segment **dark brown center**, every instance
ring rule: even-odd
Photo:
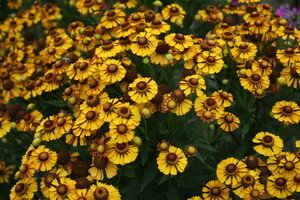
[[[168,163],[173,163],[175,160],[176,162],[177,156],[178,158],[177,154],[173,153],[168,153],[166,157]]]
[[[120,134],[125,134],[126,133],[128,129],[126,125],[124,124],[119,124],[121,125],[117,125],[117,132]]]
[[[118,70],[118,66],[115,64],[109,64],[107,67],[107,71],[110,73],[114,73]]]
[[[280,186],[281,187],[285,186],[287,181],[286,180],[285,178],[277,178],[275,181],[276,185]]]
[[[67,186],[64,184],[60,184],[56,189],[57,193],[62,196],[66,194],[67,194],[68,190]]]
[[[43,161],[47,161],[49,158],[49,154],[46,152],[41,152],[39,155],[39,160],[45,162]]]
[[[86,114],[86,119],[89,120],[94,120],[96,118],[97,114],[95,111],[88,111]]]
[[[282,109],[284,113],[289,114],[293,113],[293,108],[290,106],[284,106]]]
[[[228,164],[226,167],[226,171],[229,173],[233,173],[237,170],[237,166],[234,164]]]
[[[222,192],[220,188],[218,187],[213,187],[212,189],[211,187],[210,194],[213,196],[219,196],[221,193]]]

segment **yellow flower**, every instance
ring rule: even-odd
[[[105,121],[106,122],[110,122],[116,118],[117,118],[118,114],[117,113],[117,109],[116,105],[119,100],[116,98],[112,99],[109,99],[104,102],[100,107],[100,112],[99,114],[101,119]]]
[[[133,8],[137,6],[138,2],[137,0],[128,0],[124,1],[122,0],[118,0],[113,6],[114,8],[118,8],[121,4],[123,4],[128,8]]]
[[[268,177],[266,189],[270,194],[278,198],[284,198],[292,194],[292,193],[287,187],[287,183],[288,179],[287,179],[281,174],[279,173]]]
[[[233,191],[235,194],[241,198],[245,198],[245,192],[248,187],[260,184],[259,182],[259,178],[258,173],[252,170],[249,170],[243,177],[242,175],[241,181],[237,184],[233,186],[234,190]]]
[[[281,168],[279,165],[281,160],[285,157],[291,154],[289,153],[291,152],[280,152],[272,156],[269,156],[269,157],[266,162],[268,163],[267,167],[273,174],[277,174]]]
[[[233,101],[233,96],[232,94],[222,90],[218,90],[220,91],[215,91],[211,96],[216,102],[218,106],[227,107],[231,106],[231,105]]]
[[[239,118],[234,115],[231,113],[227,112],[223,112],[220,116],[220,117],[217,121],[218,125],[219,124],[221,128],[222,129],[227,132],[231,132],[235,130],[239,127],[240,122]]]
[[[130,49],[135,55],[142,56],[149,56],[154,53],[155,50],[158,44],[158,39],[157,41],[156,36],[146,32],[142,32],[138,34],[133,38],[132,43],[130,47]]]
[[[202,193],[204,200],[209,200],[207,199],[214,200],[218,200],[229,199],[229,188],[223,183],[218,180],[212,180],[208,182],[207,182],[203,188],[202,189]]]
[[[165,33],[169,31],[170,29],[170,25],[165,22],[158,19],[155,19],[151,21],[150,26],[149,28],[145,28],[145,31],[151,34],[156,35],[160,35],[161,33]]]
[[[118,109],[117,113],[119,117],[119,118],[123,119],[127,119],[136,126],[138,126],[140,124],[141,118],[140,112],[138,108],[134,105],[131,105],[127,102],[123,103],[118,103],[116,106]]]
[[[230,50],[234,60],[239,63],[244,63],[249,60],[253,59],[256,55],[257,51],[257,46],[254,44],[249,42],[244,42],[240,41],[236,42],[236,44],[237,45]]]
[[[81,13],[83,15],[91,14],[96,11],[101,10],[99,9],[103,8],[103,3],[99,4],[98,1],[86,0],[78,0],[75,5],[79,13]]]
[[[184,35],[180,33],[172,33],[165,36],[165,42],[170,46],[175,48],[179,51],[181,52],[185,50],[185,48],[186,48],[190,47],[194,45],[194,42],[190,35]]]
[[[285,78],[287,86],[295,88],[298,88],[300,85],[300,76],[299,71],[300,73],[299,69],[298,72],[296,67],[286,67],[281,71],[280,75]]]
[[[139,104],[140,103],[146,103],[152,99],[154,98],[158,91],[158,87],[156,82],[150,78],[148,77],[144,77],[146,78],[137,78],[131,83],[128,85],[129,90],[128,94],[133,101]]]
[[[182,90],[178,89],[176,89],[169,94],[165,94],[164,97],[164,98],[161,104],[162,104],[162,112],[164,113],[168,111],[172,111],[171,112],[176,114],[176,115],[180,116],[184,115],[191,110],[193,104],[191,100],[186,98],[184,93]]]
[[[245,89],[251,92],[256,88],[266,89],[269,87],[270,83],[269,76],[265,75],[267,74],[262,74],[257,71],[256,72],[251,69],[247,69],[246,72],[246,77],[240,77],[240,82],[244,89]]]
[[[116,27],[124,21],[125,21],[125,17],[126,15],[122,10],[118,9],[113,9],[115,10],[110,10],[104,13],[104,14],[100,21],[100,24],[104,27],[108,29]]]
[[[87,77],[92,75],[95,71],[97,67],[97,64],[94,62],[89,61],[85,60],[82,58],[80,58],[77,62],[72,64],[67,68],[66,72],[67,76],[71,79],[78,80],[83,80],[87,78]]]
[[[107,156],[109,159],[109,160],[115,164],[117,164],[124,165],[132,162],[135,161],[138,155],[138,147],[131,145],[128,143],[118,143],[112,139],[110,139],[107,143],[109,149],[107,149]]]
[[[35,167],[35,163],[33,161],[29,160],[27,160],[27,161],[23,163],[23,161],[19,168],[20,176],[21,179],[33,177],[35,172],[36,172]]]
[[[159,65],[164,66],[164,67],[169,65],[170,63],[171,62],[166,59],[166,54],[168,54],[170,50],[170,48],[168,44],[164,41],[159,41],[157,46],[154,52],[150,56],[150,61],[151,63]]]
[[[200,15],[202,20],[208,22],[214,23],[218,23],[222,21],[224,17],[222,12],[214,6],[213,5],[209,5],[205,10],[200,10],[196,13],[199,15]]]
[[[75,192],[76,193],[72,193],[69,195],[69,199],[72,200],[82,200],[80,199],[87,200],[94,200],[94,197],[92,191],[88,189],[79,189],[77,188]]]
[[[114,186],[105,184],[106,183],[97,182],[96,184],[92,185],[90,189],[93,193],[94,199],[101,200],[99,199],[114,200],[121,200],[121,196],[119,192]]]
[[[255,138],[251,141],[258,144],[255,147],[254,145],[254,150],[260,154],[266,156],[271,156],[277,154],[281,152],[283,147],[283,142],[281,138],[280,137],[270,133],[266,132],[260,132],[256,134]]]
[[[178,4],[174,3],[174,4],[169,5],[163,8],[161,12],[163,17],[165,21],[166,20],[170,19],[171,22],[174,23],[178,20],[183,20],[186,14],[185,10]]]
[[[84,51],[86,52],[90,51],[94,49],[95,45],[99,43],[95,38],[96,37],[90,37],[82,35],[77,37],[76,38],[76,49],[80,51]]]
[[[226,185],[230,185],[234,186],[239,182],[240,182],[242,178],[247,172],[246,164],[243,162],[236,159],[232,157],[226,159],[221,161],[217,166],[217,168],[216,173],[219,181],[226,184]]]
[[[56,169],[55,167],[53,170],[52,170],[41,178],[40,187],[40,188],[42,192],[44,197],[50,199],[50,195],[53,193],[50,193],[50,187],[54,185],[52,184],[55,179],[57,183],[60,179],[61,178],[65,178],[67,176],[67,172],[61,168]]]
[[[297,158],[295,154],[290,154],[285,156],[279,161],[281,162],[277,165],[280,167],[279,172],[279,173],[283,175],[289,179],[292,179],[295,175],[300,173],[300,162],[299,158]]]
[[[42,145],[40,145],[36,150],[32,152],[32,159],[35,163],[35,169],[38,171],[47,171],[52,169],[56,163],[57,159],[57,156],[56,152],[52,151],[49,149]]]
[[[4,102],[7,103],[8,103],[9,100],[20,96],[21,94],[22,85],[18,82],[14,80],[8,79],[7,79],[2,82],[2,93],[4,98]]]
[[[222,70],[224,63],[223,59],[216,53],[209,53],[208,51],[204,51],[198,56],[197,57],[197,66],[200,70],[200,72],[202,72],[205,74],[212,74],[220,72]]]
[[[23,1],[21,0],[8,0],[7,3],[8,8],[13,9],[19,9],[21,6]]]
[[[293,177],[292,176],[289,180],[288,178],[287,186],[289,191],[294,192],[300,192],[300,173],[295,174]]]
[[[124,78],[126,74],[126,70],[122,65],[120,61],[112,59],[108,59],[103,62],[103,64],[98,68],[98,72],[100,77],[103,81],[109,85],[114,83],[118,81],[120,81]]]
[[[291,124],[295,124],[299,122],[300,120],[300,109],[297,103],[292,101],[279,101],[275,103],[275,104],[272,108],[273,117],[279,121],[284,123],[286,122]]]
[[[104,178],[104,172],[105,170],[106,177],[109,179],[113,178],[117,173],[118,168],[117,165],[110,161],[107,157],[100,155],[98,156],[93,157],[93,165],[92,163],[90,170],[89,168],[89,172],[94,179],[100,181],[102,181]]]
[[[207,97],[206,95],[202,95],[197,97],[194,103],[194,107],[197,114],[197,115],[201,117],[201,114],[203,114],[203,111],[210,111],[210,112],[215,114],[216,115],[216,119],[220,118],[221,114],[224,112],[224,107],[217,104],[217,101],[212,97]]]
[[[74,125],[78,125],[79,126],[83,129],[89,131],[94,131],[100,128],[104,123],[100,116],[100,109],[96,107],[97,108],[88,108],[82,111],[79,115],[74,123]]]
[[[10,199],[12,200],[29,199],[33,199],[34,195],[34,194],[38,189],[37,182],[36,184],[35,178],[31,177],[29,178],[27,178],[20,180],[12,187],[10,195]]]
[[[3,138],[9,131],[10,133],[11,127],[11,122],[3,118],[0,118],[0,138]]]
[[[12,166],[8,165],[10,166],[7,166],[5,161],[1,160],[0,161],[0,173],[1,171],[0,179],[0,183],[5,183],[9,182],[9,177],[12,173],[13,175]]]
[[[203,77],[199,75],[192,75],[184,78],[179,82],[179,86],[180,88],[185,94],[187,96],[191,94],[196,92],[197,96],[203,95],[203,93],[202,89],[205,90],[206,88],[205,81]]]
[[[278,60],[279,60],[281,64],[287,67],[292,67],[299,61],[300,57],[300,50],[296,48],[297,49],[290,48],[286,48],[288,49],[277,49],[276,56]]]
[[[122,51],[122,46],[116,41],[113,42],[109,40],[105,40],[101,43],[103,44],[97,48],[96,47],[95,54],[96,56],[104,59],[110,57],[114,57],[114,56]]]
[[[76,191],[75,185],[76,183],[75,181],[65,177],[60,177],[59,180],[55,179],[53,180],[51,184],[52,184],[49,190],[50,194],[50,200],[64,200],[70,196],[70,195]]]
[[[129,142],[133,139],[134,135],[135,131],[134,133],[135,126],[132,122],[126,119],[118,118],[110,122],[109,127],[110,129],[109,134],[110,132],[110,137],[116,141],[116,142],[121,143]]]
[[[46,141],[55,140],[61,137],[62,137],[62,133],[56,133],[55,128],[56,130],[56,120],[54,116],[49,116],[51,117],[46,118],[40,122],[36,129],[36,133],[40,132],[42,135],[41,139],[43,140],[41,141]]]
[[[267,33],[270,29],[271,25],[268,21],[259,19],[258,19],[256,20],[255,20],[253,24],[250,25],[249,29],[250,33],[258,35],[261,35]]]
[[[245,200],[255,200],[257,199],[258,200],[262,198],[260,197],[264,194],[265,190],[265,186],[262,184],[256,184],[252,186],[251,185],[245,189]]]
[[[182,173],[183,171],[184,173],[185,167],[186,167],[188,162],[186,157],[183,151],[179,148],[173,146],[169,146],[168,150],[166,151],[161,151],[157,158],[158,169],[163,173],[166,175],[170,174],[173,175],[177,175],[178,172]]]

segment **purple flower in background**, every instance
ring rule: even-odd
[[[231,3],[232,4],[238,5],[238,0],[232,0]]]
[[[297,18],[300,13],[300,9],[299,8],[289,7],[291,6],[287,4],[285,5],[281,5],[279,9],[276,12],[276,14],[280,15],[280,16],[288,21],[291,25],[296,26],[297,20]]]

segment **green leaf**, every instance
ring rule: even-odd
[[[42,103],[44,103],[55,106],[59,107],[63,107],[67,105],[66,104],[64,101],[58,100],[52,100],[50,101],[42,101]]]
[[[180,200],[179,198],[179,194],[177,188],[175,184],[171,184],[170,182],[168,189],[167,188],[167,193],[166,195],[168,200]]]
[[[158,174],[158,170],[156,166],[153,162],[149,162],[146,167],[144,171],[143,181],[141,187],[141,191],[142,193],[145,188],[146,187],[153,181]]]
[[[205,149],[211,152],[219,152],[219,150],[212,146],[207,144],[201,144],[200,147],[201,148]]]
[[[144,166],[147,161],[149,157],[149,152],[147,151],[141,151],[140,155],[141,157],[141,164]]]
[[[248,132],[250,128],[250,124],[248,123],[244,123],[242,130],[242,138],[244,138],[244,137]]]
[[[202,162],[205,163],[205,161],[199,152],[194,156]]]
[[[124,171],[123,175],[126,177],[131,178],[136,178],[136,174],[134,172],[132,168],[126,168]]]
[[[158,184],[159,185],[160,185],[171,178],[171,175],[164,175],[160,180]]]

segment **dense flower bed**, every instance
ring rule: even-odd
[[[9,0],[1,9],[10,15],[0,25],[0,157],[0,197],[6,199],[94,200],[145,199],[191,200],[210,199],[215,200],[240,198],[250,200],[285,198],[298,199],[300,190],[300,146],[299,133],[300,109],[299,105],[300,65],[300,32],[291,23],[274,12],[271,6],[256,0],[240,0],[225,3],[221,1],[178,1],[174,2],[125,0],[114,1],[94,0],[78,0],[50,2],[42,0],[32,2],[19,0]]]

